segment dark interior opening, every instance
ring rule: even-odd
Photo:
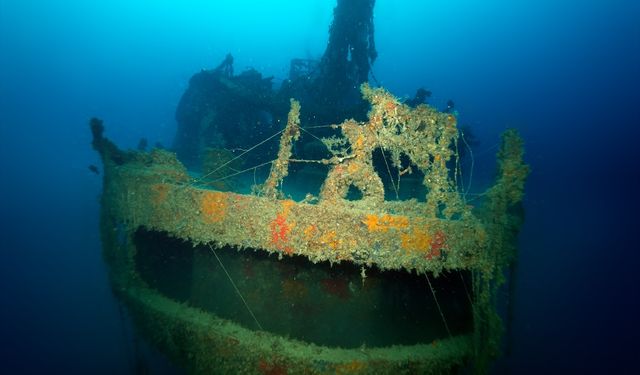
[[[366,269],[366,278],[361,278],[361,269],[350,263],[336,264],[322,263],[314,264],[301,256],[286,256],[281,259],[262,250],[243,249],[239,251],[231,247],[214,249],[220,260],[216,259],[212,249],[207,246],[194,247],[192,243],[171,237],[166,233],[139,229],[134,236],[137,252],[135,258],[137,272],[150,287],[175,300],[212,313],[222,318],[234,321],[250,329],[257,329],[257,325],[220,265],[222,263],[264,330],[284,336],[321,345],[351,348],[363,346],[374,347],[405,344],[428,343],[449,336],[425,276],[398,271],[381,271],[375,268]],[[472,332],[472,320],[470,275],[467,271],[443,273],[438,278],[430,276],[430,281],[452,335]]]
[[[352,184],[352,185],[349,186],[347,194],[345,198],[345,199],[354,201],[363,199],[363,195],[362,191]]]

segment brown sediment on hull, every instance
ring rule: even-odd
[[[455,146],[458,135],[455,116],[423,105],[411,109],[382,89],[374,89],[365,84],[362,88],[363,97],[371,103],[368,122],[347,121],[334,127],[343,135],[322,140],[331,152],[331,158],[313,161],[330,166],[319,197],[301,201],[287,200],[279,189],[290,162],[292,145],[299,135],[298,104],[293,101],[288,124],[282,134],[281,147],[266,184],[256,187],[254,195],[217,191],[199,186],[173,154],[162,149],[149,152],[122,152],[103,136],[101,123],[93,122],[94,146],[101,154],[105,165],[102,226],[106,258],[112,266],[112,280],[119,295],[127,301],[139,323],[155,342],[194,371],[251,368],[258,373],[299,373],[354,372],[360,373],[445,372],[473,358],[482,371],[486,368],[486,360],[497,352],[501,325],[495,311],[495,298],[503,270],[515,256],[514,241],[521,218],[512,210],[521,200],[528,168],[523,161],[522,141],[514,130],[506,132],[498,155],[499,175],[495,185],[486,192],[483,204],[475,210],[468,205],[452,177],[450,167],[457,164]],[[255,332],[201,310],[175,301],[150,288],[137,273],[134,258],[136,250],[132,234],[141,227],[196,244],[210,244],[214,248],[258,249],[282,257],[303,256],[311,262],[352,263],[363,268],[363,279],[367,268],[375,267],[381,270],[402,270],[420,275],[438,274],[452,270],[470,270],[472,282],[474,332],[423,344],[358,350],[321,347],[261,331]],[[403,201],[385,201],[384,186],[373,165],[372,154],[378,148],[390,156],[386,169],[405,170],[410,166],[422,172],[426,196]],[[362,200],[347,200],[347,191],[353,187],[362,192]]]

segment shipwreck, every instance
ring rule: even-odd
[[[221,100],[236,100],[235,110],[224,112],[225,107],[185,105],[184,100],[208,101],[201,90],[186,92],[181,105],[189,110],[178,115],[179,129],[174,152],[159,148],[134,151],[121,150],[105,136],[102,120],[92,118],[93,147],[99,152],[104,166],[101,223],[104,257],[109,266],[113,290],[128,309],[140,334],[191,373],[319,374],[450,373],[466,368],[485,373],[499,353],[503,328],[498,312],[498,291],[516,254],[516,239],[522,219],[521,203],[528,167],[523,160],[523,142],[514,129],[504,132],[497,156],[496,183],[470,202],[459,180],[459,133],[455,113],[442,112],[426,104],[408,105],[381,88],[368,84],[368,66],[375,58],[372,23],[373,1],[338,1],[331,33],[344,32],[340,19],[345,3],[360,10],[362,19],[353,46],[338,37],[320,62],[294,60],[290,81],[274,94],[268,81],[255,72],[234,75],[230,55],[216,69],[201,72],[192,79],[192,87],[203,82]],[[356,59],[337,52],[354,49]],[[271,134],[254,139],[259,129]],[[224,127],[232,115],[233,130]]]

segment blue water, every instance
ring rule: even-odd
[[[399,96],[411,96],[420,85],[433,91],[432,104],[443,107],[449,98],[455,101],[461,124],[470,124],[480,141],[475,150],[477,182],[491,177],[497,135],[507,127],[517,127],[522,133],[532,171],[526,187],[526,220],[521,232],[517,289],[510,355],[497,362],[496,373],[631,373],[637,366],[639,299],[638,209],[637,198],[640,94],[640,2],[618,0],[562,1],[378,0],[375,9],[376,40],[379,57],[372,69],[379,82]],[[236,73],[252,66],[278,83],[287,76],[290,57],[318,58],[324,50],[334,2],[317,0],[297,1],[194,1],[70,1],[0,0],[0,302],[0,370],[15,373],[131,373],[134,347],[130,328],[112,296],[102,259],[98,227],[101,178],[88,171],[88,164],[101,165],[91,146],[87,121],[92,115],[104,119],[108,136],[124,147],[135,147],[140,137],[170,146],[176,129],[174,111],[192,73],[216,66],[229,51],[234,55]],[[172,371],[156,353],[145,353],[153,372]]]

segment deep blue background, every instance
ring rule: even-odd
[[[421,85],[433,90],[432,103],[441,106],[450,98],[455,100],[462,124],[471,124],[481,141],[477,149],[476,187],[491,174],[498,133],[511,125],[523,133],[532,170],[525,197],[526,223],[522,230],[512,352],[498,364],[496,371],[517,373],[600,372],[630,372],[637,367],[638,329],[638,179],[640,28],[640,8],[637,1],[467,0],[378,0],[375,11],[376,38],[379,56],[373,70],[378,80],[398,96],[411,95]],[[227,52],[234,54],[237,73],[251,66],[279,81],[286,77],[290,57],[319,57],[324,49],[334,1],[228,1],[226,6],[212,1],[70,1],[0,0],[0,310],[1,368],[14,368],[21,372],[111,373],[128,371],[132,345],[125,340],[118,310],[112,298],[100,252],[98,214],[101,179],[88,171],[87,165],[100,163],[91,148],[87,119],[97,115],[105,120],[108,135],[121,146],[134,147],[141,136],[170,146],[175,129],[174,110],[191,74],[217,65]]]

